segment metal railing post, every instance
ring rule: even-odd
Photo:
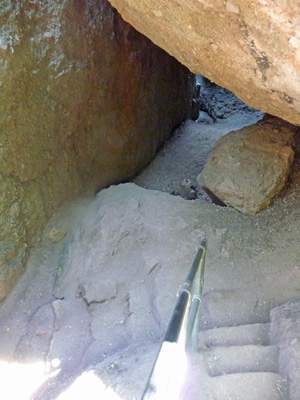
[[[193,351],[197,351],[198,334],[199,324],[199,309],[201,301],[201,297],[204,281],[205,260],[207,243],[204,239],[201,242],[190,270],[183,285],[178,292],[176,304],[161,347],[146,387],[141,400],[159,399],[163,398],[158,393],[157,381],[162,369],[162,360],[165,356],[165,352],[166,346],[177,344],[184,351],[188,350]],[[166,381],[166,387],[169,385]]]
[[[200,321],[200,317],[199,310],[201,302],[201,298],[204,282],[205,261],[206,257],[206,251],[207,243],[204,239],[199,246],[199,251],[202,250],[200,259],[199,264],[198,272],[196,277],[195,288],[192,300],[192,305],[191,310],[189,316],[188,326],[187,328],[188,332],[191,336],[190,341],[190,345],[187,341],[187,349],[192,352],[196,352],[198,348],[198,334]]]

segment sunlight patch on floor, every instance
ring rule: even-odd
[[[56,400],[75,400],[79,399],[98,400],[123,400],[115,394],[113,390],[108,387],[102,382],[100,378],[95,375],[93,371],[88,371],[79,376],[76,380],[68,389],[58,396]]]
[[[56,375],[61,370],[57,369],[53,369],[54,365],[58,366],[57,360],[54,360],[51,373],[49,373],[49,366],[41,361],[32,364],[12,363],[4,361],[0,361],[0,376],[1,380],[0,391],[0,398],[8,400],[29,400],[33,394],[48,378]]]
[[[60,364],[60,359],[55,359],[50,363],[45,363],[41,361],[31,364],[11,363],[4,361],[0,361],[0,377],[1,381],[0,390],[0,399],[11,400],[30,400],[39,387],[49,378],[53,377],[60,372],[59,366]],[[86,398],[89,400],[124,400],[115,394],[113,390],[108,387],[102,382],[100,378],[95,375],[93,371],[84,372],[84,373],[76,379],[74,383],[65,391],[56,398],[58,400],[73,400]]]

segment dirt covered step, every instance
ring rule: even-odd
[[[276,373],[261,372],[259,373],[239,373],[220,376],[211,379],[209,387],[209,398],[216,400],[289,400],[287,379]]]
[[[205,359],[208,370],[209,376],[216,376],[225,374],[259,372],[278,372],[278,346],[249,345],[243,346],[221,346],[203,349],[198,350]]]
[[[215,328],[199,332],[198,339],[198,343],[199,347],[227,346],[256,344],[254,345],[262,345],[266,346],[270,344],[269,334],[270,324],[268,323],[258,323],[256,324],[240,325],[236,326]]]

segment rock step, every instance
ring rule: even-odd
[[[220,376],[213,378],[210,382],[209,396],[206,399],[223,400],[289,400],[287,379],[276,373],[261,372],[259,373],[239,373]]]
[[[240,326],[224,327],[211,329],[204,331],[200,331],[198,335],[198,343],[199,347],[227,346],[242,345],[248,345],[253,344],[258,345],[262,345],[266,346],[270,344],[269,334],[270,324],[268,323],[256,323],[258,324],[238,325]]]
[[[245,296],[244,289],[231,289],[233,290],[213,291],[209,292],[203,295],[201,304],[200,321],[201,330],[212,329],[218,327],[230,327],[235,326],[270,322],[270,311],[265,301],[257,301],[256,296]]]
[[[245,346],[234,346],[222,347],[222,346],[199,350],[205,360],[208,368],[209,375],[213,377],[226,374],[257,372],[278,372],[278,346],[247,345]]]

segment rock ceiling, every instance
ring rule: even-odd
[[[232,91],[248,105],[286,120],[300,126],[300,8],[298,0],[260,0],[255,2],[248,0],[181,0],[110,0],[111,4],[118,9],[123,18],[195,73],[205,76],[215,83]]]

